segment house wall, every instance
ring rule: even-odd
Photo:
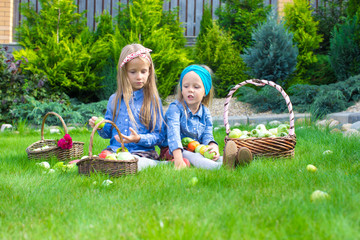
[[[1,0],[0,3],[0,44],[7,43],[9,43],[13,41],[13,10],[14,3],[13,5],[13,0]]]

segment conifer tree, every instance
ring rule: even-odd
[[[322,40],[321,36],[317,34],[317,30],[318,22],[314,21],[311,14],[310,5],[308,0],[294,0],[293,3],[286,4],[284,9],[284,13],[285,25],[288,29],[294,33],[294,41],[297,45],[299,50],[299,54],[297,58],[297,63],[296,70],[299,83],[305,83],[309,80],[303,78],[308,68],[312,63],[317,62],[316,54],[314,56],[314,50],[318,49]]]
[[[353,18],[348,18],[346,22],[337,29],[334,26],[333,36],[330,40],[330,62],[338,81],[343,81],[350,77],[355,75],[360,74],[360,42],[358,37],[360,33],[360,26],[358,22],[358,16],[355,15]]]
[[[282,83],[295,69],[297,61],[298,51],[297,47],[293,45],[293,34],[286,30],[282,22],[278,23],[275,15],[269,15],[264,23],[254,30],[252,34],[253,46],[244,50],[242,57],[244,61],[250,69],[250,75],[257,78],[264,79],[280,83]]]

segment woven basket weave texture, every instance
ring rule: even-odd
[[[262,156],[280,158],[290,158],[294,156],[295,152],[296,138],[294,124],[294,114],[289,96],[285,92],[282,87],[278,85],[271,81],[255,79],[250,79],[238,84],[230,90],[225,102],[224,107],[224,123],[226,130],[227,135],[225,138],[225,143],[231,140],[235,142],[238,148],[243,147],[247,147],[251,151],[254,156]],[[229,138],[230,126],[228,119],[228,110],[230,101],[232,96],[236,90],[247,84],[252,84],[258,86],[262,86],[269,85],[277,89],[281,93],[285,100],[288,107],[289,113],[290,126],[288,135],[284,137],[260,138],[254,138],[256,137],[240,139]]]
[[[105,122],[112,124],[117,131],[120,138],[122,147],[122,151],[125,151],[124,142],[121,133],[119,129],[112,121],[106,120],[102,120],[94,127],[90,137],[89,150],[89,154],[87,158],[82,159],[77,163],[79,174],[89,175],[95,172],[100,172],[104,174],[108,174],[113,177],[117,177],[137,173],[138,165],[138,160],[135,156],[133,159],[125,160],[111,160],[93,156],[92,151],[94,134],[100,125]]]
[[[33,160],[37,160],[42,159],[47,160],[55,156],[59,161],[64,161],[72,159],[82,157],[84,149],[84,142],[73,141],[73,145],[71,149],[63,149],[57,146],[57,140],[44,139],[44,127],[46,118],[50,115],[54,115],[59,118],[61,122],[64,129],[65,134],[69,133],[68,132],[66,125],[62,117],[58,114],[54,112],[48,112],[44,117],[42,122],[41,133],[41,140],[34,143],[27,147],[26,151],[28,155],[28,159]],[[45,146],[47,146],[50,148],[40,149]]]

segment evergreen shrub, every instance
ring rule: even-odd
[[[252,32],[253,45],[250,47],[245,49],[243,54],[241,55],[245,63],[250,69],[249,73],[253,78],[264,79],[275,82],[283,86],[287,77],[294,72],[297,61],[298,51],[297,47],[293,43],[293,34],[286,30],[282,22],[278,23],[277,18],[274,14],[270,14],[265,22]]]
[[[313,9],[312,15],[315,21],[319,22],[317,33],[323,37],[323,41],[321,43],[319,49],[315,50],[317,54],[327,54],[330,49],[330,45],[331,33],[336,25],[338,26],[345,22],[346,17],[347,1],[341,0],[334,0],[330,1],[329,0],[322,2],[317,8]]]
[[[102,81],[96,95],[97,96],[99,100],[108,100],[111,95],[116,92],[117,86],[117,66],[112,58],[108,58],[107,64],[104,65],[102,69],[98,74],[99,77],[102,78]]]
[[[348,107],[360,100],[360,75],[351,77],[344,81],[320,86],[304,84],[297,84],[290,87],[287,91],[293,106],[293,109],[298,112],[311,112],[314,118],[321,117],[333,112],[344,111]],[[286,104],[282,104],[284,100],[281,94],[274,88],[266,86],[257,91],[256,89],[244,86],[239,89],[234,95],[238,97],[238,100],[251,104],[258,112],[262,112],[271,110],[275,113],[287,112]]]
[[[320,86],[315,85],[303,84],[296,84],[292,86],[286,91],[289,96],[293,106],[294,110],[298,112],[309,112],[310,110],[311,105],[316,97],[320,90]]]
[[[244,48],[249,47],[251,42],[251,36],[252,30],[258,26],[262,22],[266,19],[267,13],[270,11],[271,7],[270,5],[265,7],[263,0],[242,1],[234,0],[224,0],[220,6],[216,11],[218,17],[218,22],[221,28],[223,28],[227,31],[229,31],[234,41],[235,47],[240,51]]]
[[[163,12],[163,0],[135,0],[130,4],[124,6],[122,11],[120,11],[117,18],[118,22],[118,29],[115,34],[112,41],[111,46],[112,51],[116,52],[117,58],[119,57],[121,49],[127,44],[132,43],[139,43],[153,50],[151,54],[154,64],[157,77],[157,86],[160,96],[164,99],[170,94],[174,93],[175,87],[178,81],[181,71],[192,62],[188,57],[187,52],[184,48],[186,40],[183,34],[183,29],[178,21],[176,11],[168,13]],[[116,44],[118,42],[121,44]]]
[[[58,113],[64,120],[66,124],[77,124],[86,125],[89,119],[93,116],[104,116],[106,109],[108,100],[101,101],[87,104],[79,103],[81,104],[68,104],[61,102],[41,102],[36,100],[32,97],[28,97],[26,103],[22,103],[17,105],[11,109],[10,113],[12,117],[15,121],[24,120],[28,123],[32,125],[41,126],[43,118],[45,114],[52,111]],[[47,118],[46,123],[48,125],[57,125],[61,124],[58,118]]]
[[[310,108],[310,111],[313,117],[318,118],[322,118],[328,114],[334,112],[338,112],[343,111],[349,106],[350,106],[342,92],[340,90],[336,90],[328,89],[324,87],[320,91],[316,96],[316,97],[313,103]]]
[[[22,5],[21,12],[24,16],[22,23],[17,29],[19,33],[19,42],[25,49],[13,53],[16,58],[25,57],[29,60],[29,64],[25,68],[36,74],[41,74],[47,76],[50,86],[54,89],[58,89],[71,97],[76,97],[86,102],[96,99],[95,93],[99,86],[101,81],[97,74],[107,59],[108,55],[108,47],[107,40],[99,39],[95,41],[94,34],[90,32],[83,18],[83,14],[78,14],[76,6],[72,0],[61,0],[57,1],[45,0],[40,0],[41,10],[38,14],[31,4]]]
[[[262,112],[271,111],[275,113],[281,113],[288,109],[285,101],[281,93],[271,86],[266,85],[260,88],[258,87],[253,87],[243,86],[234,94],[240,102],[241,101],[251,104],[254,109],[258,112]]]
[[[293,3],[289,3],[285,5],[284,10],[284,15],[285,25],[288,29],[294,33],[294,42],[298,45],[299,53],[297,59],[296,73],[297,77],[296,81],[299,83],[308,83],[309,79],[305,78],[307,72],[311,64],[317,61],[316,54],[315,56],[314,51],[318,49],[322,40],[321,36],[317,32],[318,22],[314,21],[313,17],[311,15],[310,4],[308,0],[294,0]]]
[[[247,69],[240,56],[240,53],[233,47],[231,36],[225,31],[221,30],[218,24],[214,20],[210,26],[211,27],[206,28],[206,34],[202,35],[202,41],[197,41],[195,46],[194,57],[196,63],[208,65],[213,70],[215,77],[213,81],[215,88],[216,97],[225,97],[228,93],[229,88],[247,79],[248,75],[245,73]]]
[[[338,27],[340,29],[334,28],[332,40],[331,38],[330,43],[330,60],[332,68],[333,68],[338,81],[343,81],[351,76],[356,75],[360,73],[360,37],[359,39],[360,31],[360,26],[358,23],[358,18],[356,15],[355,17],[347,19],[345,23]]]
[[[318,61],[309,65],[308,71],[305,74],[305,78],[309,80],[309,84],[316,85],[324,85],[333,83],[337,82],[337,79],[334,71],[330,63],[330,59],[328,55],[317,55],[317,57]]]

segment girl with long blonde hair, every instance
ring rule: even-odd
[[[163,124],[162,125],[163,117],[162,105],[156,85],[156,79],[153,61],[150,54],[151,50],[139,44],[130,44],[123,48],[119,58],[117,78],[117,91],[109,98],[105,119],[113,121],[121,131],[125,146],[133,155],[137,155],[138,159],[138,169],[140,170],[145,167],[157,165],[161,161],[156,161],[159,157],[155,149],[155,145],[159,145],[164,137]],[[104,127],[98,130],[99,135],[104,138],[110,138],[110,144],[106,149],[112,152],[116,152],[121,145],[119,136],[115,128],[107,122]],[[90,126],[94,127],[97,117],[92,117],[89,121]]]

